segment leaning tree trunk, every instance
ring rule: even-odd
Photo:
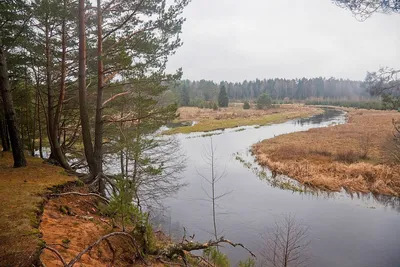
[[[3,102],[3,106],[8,128],[9,135],[13,154],[14,163],[14,167],[22,167],[27,165],[23,149],[23,146],[19,137],[18,127],[15,114],[15,110],[13,104],[8,77],[8,73],[5,55],[5,53],[2,46],[0,46],[0,89]]]
[[[88,113],[87,99],[86,76],[86,45],[85,22],[85,0],[79,0],[79,10],[78,14],[79,18],[79,70],[78,74],[79,86],[79,104],[80,114],[82,133],[83,142],[84,146],[84,150],[90,173],[92,175],[92,179],[95,179],[97,175],[96,163],[94,159],[93,150],[93,146],[91,137],[89,116]]]
[[[60,120],[65,94],[66,65],[66,27],[65,16],[62,22],[61,43],[62,47],[61,64],[61,69],[60,88],[59,97],[56,111],[50,132],[53,147],[52,147],[55,157],[60,165],[64,168],[70,170],[71,168],[63,152],[60,144],[60,140],[59,136],[60,136],[59,128]],[[64,12],[66,9],[66,1],[64,0]],[[53,119],[49,114],[49,121]]]

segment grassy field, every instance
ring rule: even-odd
[[[393,119],[400,120],[400,113],[393,111],[380,111],[347,109],[349,116],[349,123],[327,128],[312,129],[308,131],[284,135],[255,144],[252,149],[259,163],[267,166],[272,170],[278,173],[285,174],[304,184],[327,190],[337,191],[343,188],[350,191],[371,192],[400,196],[400,167],[392,162],[388,154],[388,149],[394,145],[389,143],[393,138],[394,129],[392,123]]]
[[[193,126],[188,126],[173,128],[163,133],[168,134],[199,132],[203,132],[249,125],[264,125],[273,123],[277,123],[296,118],[311,116],[322,112],[322,110],[314,107],[299,105],[281,105],[281,106],[265,110],[258,110],[253,108],[248,110],[244,110],[241,105],[236,105],[226,108],[220,108],[219,110],[203,109],[192,107],[181,107],[178,111],[180,121],[197,121],[198,123]]]
[[[73,177],[67,176],[63,169],[43,163],[43,160],[35,158],[28,158],[28,167],[22,168],[12,168],[12,157],[11,153],[5,152],[0,152],[0,201],[1,205],[0,214],[0,266],[33,266],[40,243],[39,237],[40,233],[38,229],[39,225],[39,216],[41,212],[41,206],[44,200],[42,196],[47,192],[49,188],[75,180]]]

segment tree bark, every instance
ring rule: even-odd
[[[2,46],[0,44],[0,89],[3,102],[3,106],[8,128],[9,135],[11,143],[12,152],[13,152],[14,168],[23,167],[27,165],[23,149],[23,146],[19,137],[18,127],[15,114],[15,110],[13,104],[12,96],[11,94],[8,76],[8,71],[6,61],[5,53]]]
[[[86,42],[85,23],[86,25],[85,16],[85,0],[79,0],[79,10],[78,14],[79,18],[79,70],[78,74],[79,86],[79,106],[83,140],[85,156],[88,163],[89,168],[93,181],[97,175],[97,171],[96,164],[94,158],[93,151],[93,147],[90,130],[90,124],[88,112],[87,101],[86,74]]]
[[[49,22],[46,18],[45,32],[46,44],[45,50],[46,58],[46,72],[47,94],[47,100],[48,108],[47,114],[48,118],[47,122],[47,126],[49,141],[51,148],[51,152],[50,159],[54,160],[64,168],[68,170],[71,169],[61,148],[58,136],[59,135],[58,130],[59,120],[61,113],[62,107],[62,103],[64,99],[65,91],[65,67],[66,69],[65,60],[66,47],[65,38],[65,20],[63,21],[62,30],[62,57],[61,84],[59,100],[57,107],[56,114],[54,114],[53,105],[54,105],[53,96],[53,92],[51,82],[51,60],[50,41]]]
[[[0,136],[2,144],[2,147],[3,151],[10,151],[10,146],[8,136],[8,132],[6,122],[2,113],[1,111],[0,113]],[[3,110],[3,107],[2,108]]]
[[[96,175],[103,172],[103,159],[102,155],[103,139],[103,109],[103,99],[104,77],[104,68],[102,54],[102,19],[101,0],[97,0],[97,46],[98,72],[97,70],[98,80],[97,96],[96,105],[95,132],[94,153],[94,158],[96,166]],[[99,184],[99,192],[104,194],[105,188],[104,180],[100,177]]]

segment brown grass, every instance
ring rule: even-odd
[[[1,205],[0,212],[0,266],[32,266],[37,256],[38,248],[40,247],[39,232],[38,228],[39,224],[39,216],[43,199],[42,195],[46,193],[51,187],[66,183],[74,180],[74,178],[66,175],[63,169],[43,163],[42,159],[28,158],[28,167],[22,168],[12,168],[12,153],[0,152],[0,201]]]
[[[263,125],[272,123],[276,123],[296,118],[311,116],[323,112],[319,108],[302,105],[283,105],[265,110],[252,109],[244,110],[242,105],[233,105],[226,108],[220,108],[219,110],[203,109],[195,107],[182,107],[178,109],[179,117],[179,121],[197,121],[197,125],[174,128],[166,132],[168,134],[182,133],[199,132],[205,132],[220,129],[231,128],[250,125]]]
[[[304,184],[327,190],[337,191],[343,188],[352,191],[369,192],[400,196],[400,167],[387,159],[387,150],[385,146],[392,137],[393,131],[392,119],[400,120],[400,113],[392,111],[379,111],[347,109],[349,113],[349,123],[327,128],[312,129],[306,132],[293,133],[266,140],[253,146],[253,152],[261,165],[266,165],[272,170],[289,176]]]

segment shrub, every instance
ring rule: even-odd
[[[394,129],[394,134],[388,141],[385,146],[385,150],[389,160],[397,164],[400,164],[400,121],[393,121]]]
[[[243,109],[250,109],[250,103],[247,101],[245,101],[243,105]]]
[[[213,247],[209,247],[203,251],[203,256],[210,262],[214,263],[214,266],[221,267],[229,267],[230,265],[228,257],[217,249],[218,248]]]
[[[356,162],[361,158],[359,154],[358,154],[352,150],[347,151],[339,152],[338,152],[335,158],[336,161],[338,161],[346,163],[351,164]]]
[[[259,109],[263,109],[270,108],[272,104],[272,100],[269,96],[268,94],[264,93],[261,95],[260,95],[257,101],[257,108]]]
[[[245,261],[240,261],[239,263],[239,267],[253,267],[257,266],[255,264],[255,260],[251,258],[249,258]]]

